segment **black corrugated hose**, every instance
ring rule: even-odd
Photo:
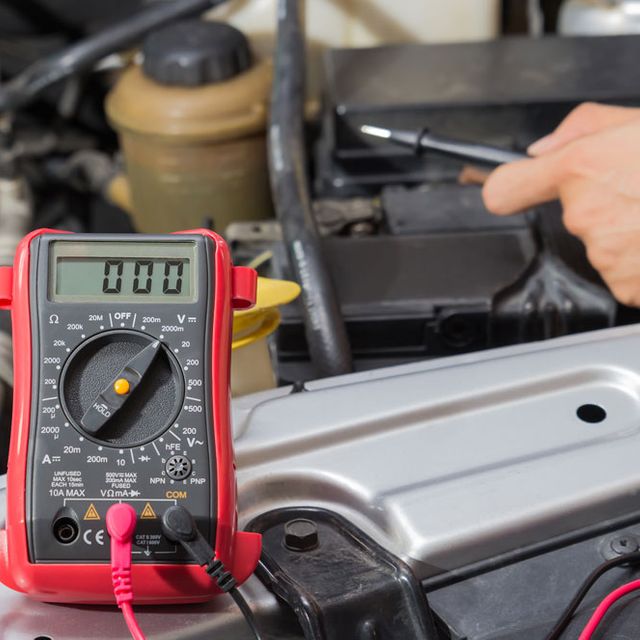
[[[89,70],[102,58],[138,42],[147,32],[183,17],[199,14],[226,0],[174,0],[155,3],[150,7],[63,50],[36,62],[0,88],[0,113],[15,110],[29,103],[46,88],[79,72]]]
[[[306,171],[306,163],[303,134],[304,128],[303,116],[305,95],[305,45],[300,13],[301,0],[279,0],[277,41],[275,59],[275,75],[272,96],[269,135],[269,164],[273,196],[277,215],[281,225],[293,274],[301,285],[306,337],[312,362],[318,378],[347,373],[352,370],[351,354],[345,326],[331,278],[327,268],[311,207]]]

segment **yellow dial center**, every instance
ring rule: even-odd
[[[121,395],[126,395],[130,390],[130,385],[129,381],[124,378],[118,378],[114,383],[114,390],[116,394]]]

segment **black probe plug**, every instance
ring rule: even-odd
[[[172,506],[163,513],[162,520],[162,529],[164,534],[171,542],[178,543],[185,549],[196,563],[204,568],[205,572],[214,580],[222,591],[227,593],[236,586],[235,579],[225,567],[221,561],[216,559],[213,550],[201,534],[191,513],[185,508],[181,506]]]
[[[175,505],[167,509],[162,516],[162,529],[164,534],[171,542],[178,543],[185,549],[196,563],[203,567],[205,571],[224,593],[228,593],[234,600],[240,609],[253,633],[256,640],[261,640],[261,636],[256,624],[255,618],[247,602],[237,588],[235,579],[220,560],[216,559],[214,551],[200,532],[192,515],[185,507]]]

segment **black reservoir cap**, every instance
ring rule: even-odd
[[[162,84],[182,86],[200,86],[224,81],[246,71],[251,65],[252,59],[248,40],[242,32],[227,23],[192,19],[178,22],[153,32],[147,36],[143,43],[142,51],[144,56],[143,68],[144,74]]]

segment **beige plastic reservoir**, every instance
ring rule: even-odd
[[[180,31],[181,24],[166,28],[175,30],[158,43],[155,50],[146,51],[145,66],[134,65],[124,72],[106,99],[107,116],[118,133],[124,155],[134,220],[139,231],[159,233],[199,227],[208,219],[213,220],[215,230],[222,233],[231,221],[265,218],[272,214],[268,179],[265,132],[272,73],[271,60],[263,60],[253,65],[246,54],[239,64],[237,51],[207,51],[206,46],[216,34],[206,34],[211,25],[232,29],[227,25],[190,20]],[[198,38],[189,37],[195,27],[203,43],[204,51],[182,50],[175,45],[198,47]]]

